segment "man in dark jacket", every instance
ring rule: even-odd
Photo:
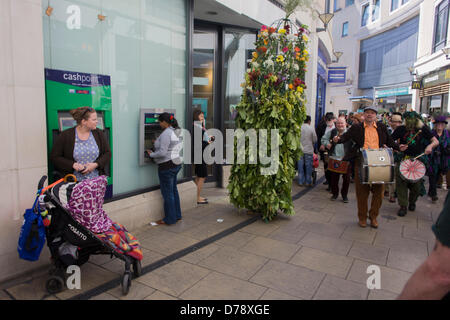
[[[371,227],[376,228],[378,227],[377,219],[382,202],[384,190],[384,184],[362,184],[360,180],[360,168],[361,154],[360,149],[376,149],[390,147],[398,149],[397,144],[393,141],[388,132],[386,126],[382,123],[377,123],[377,110],[373,107],[366,107],[364,111],[364,122],[360,124],[355,124],[346,132],[341,136],[337,136],[332,139],[336,143],[344,143],[350,140],[354,141],[355,147],[351,151],[346,154],[343,160],[347,160],[356,159],[355,164],[355,187],[358,204],[358,212],[359,224],[362,228],[367,226],[367,215],[369,215],[370,223]],[[370,211],[368,211],[368,198],[371,192],[373,193]]]

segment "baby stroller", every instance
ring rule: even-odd
[[[44,211],[43,216],[46,233],[47,245],[50,251],[53,267],[50,271],[50,276],[46,283],[46,289],[51,295],[60,292],[64,289],[66,282],[66,270],[69,266],[74,265],[81,266],[89,260],[90,255],[96,255],[100,254],[113,256],[123,261],[125,265],[125,269],[121,279],[122,292],[124,295],[128,294],[131,284],[132,275],[131,266],[133,267],[133,276],[138,278],[141,274],[141,263],[142,255],[136,258],[125,253],[112,243],[99,234],[93,232],[74,219],[73,213],[68,210],[66,205],[62,205],[66,199],[61,199],[66,196],[70,198],[76,184],[75,182],[69,182],[67,178],[61,179],[44,189],[42,188],[47,177],[43,176],[39,183],[38,190],[42,190],[39,202]],[[105,189],[106,187],[106,176],[105,178]],[[135,238],[135,243],[139,244]]]

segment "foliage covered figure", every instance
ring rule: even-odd
[[[267,156],[275,155],[271,149],[271,129],[278,129],[278,165],[275,171],[269,175],[261,173],[261,169],[270,166],[262,164],[259,160],[256,165],[249,163],[249,149],[252,145],[246,144],[245,149],[246,160],[245,164],[239,164],[236,160],[239,149],[235,154],[235,159],[231,172],[228,189],[230,193],[231,203],[238,207],[261,213],[264,221],[271,221],[279,212],[289,215],[294,215],[291,193],[292,182],[295,175],[295,166],[302,153],[300,143],[301,126],[306,116],[305,107],[305,80],[306,65],[309,55],[306,48],[308,40],[308,31],[306,26],[297,27],[286,18],[281,20],[272,27],[263,26],[258,35],[252,60],[245,76],[241,101],[237,107],[236,128],[241,129],[245,132],[252,129],[258,130],[267,129],[267,143],[259,139],[258,144],[263,143],[267,145]],[[237,145],[235,141],[235,151]]]

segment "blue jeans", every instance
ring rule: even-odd
[[[313,154],[304,154],[298,161],[298,183],[301,184],[312,184],[312,180],[313,158]]]
[[[181,219],[181,211],[179,195],[177,187],[177,175],[181,168],[181,164],[176,167],[166,170],[158,171],[161,192],[164,200],[164,206],[165,216],[163,220],[168,225],[176,223],[178,219]]]

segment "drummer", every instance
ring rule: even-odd
[[[330,159],[332,159],[339,163],[341,163],[345,155],[345,153],[351,149],[352,145],[351,140],[343,144],[336,145],[332,140],[335,136],[344,134],[347,131],[346,126],[346,121],[345,117],[339,117],[336,122],[336,128],[326,133],[322,139],[321,143],[325,146],[328,151]],[[334,201],[338,198],[339,192],[339,181],[341,174],[343,180],[341,192],[343,202],[348,204],[348,192],[350,181],[350,167],[348,162],[343,168],[347,168],[347,172],[338,173],[328,166],[328,170],[330,171],[330,184],[332,195],[331,200]]]
[[[419,156],[418,161],[426,162],[427,157],[423,156],[431,154],[433,149],[439,145],[438,141],[431,132],[428,126],[424,125],[420,115],[414,111],[404,113],[404,125],[398,127],[392,135],[392,139],[395,140],[400,139],[400,150],[404,154],[400,157],[402,161],[408,159],[415,158]],[[416,207],[416,202],[420,194],[422,180],[415,182],[409,181],[402,177],[399,169],[400,163],[398,163],[395,168],[396,176],[396,191],[400,208],[398,212],[398,216],[405,216],[407,213],[407,206],[410,211],[414,211]]]
[[[385,147],[391,147],[398,150],[398,147],[392,139],[387,130],[387,126],[382,123],[377,123],[377,108],[371,106],[364,108],[364,122],[360,124],[354,124],[341,136],[337,136],[332,139],[336,143],[344,143],[351,140],[354,142],[355,146],[344,156],[343,160],[349,160],[356,157],[355,166],[355,186],[358,210],[359,227],[367,227],[367,219],[369,216],[370,222],[371,228],[378,228],[378,224],[377,219],[382,202],[384,190],[384,184],[376,184],[370,185],[361,183],[359,178],[360,174],[359,164],[361,160],[361,154],[360,149],[377,149]],[[370,211],[368,209],[368,199],[371,192],[373,193]]]

